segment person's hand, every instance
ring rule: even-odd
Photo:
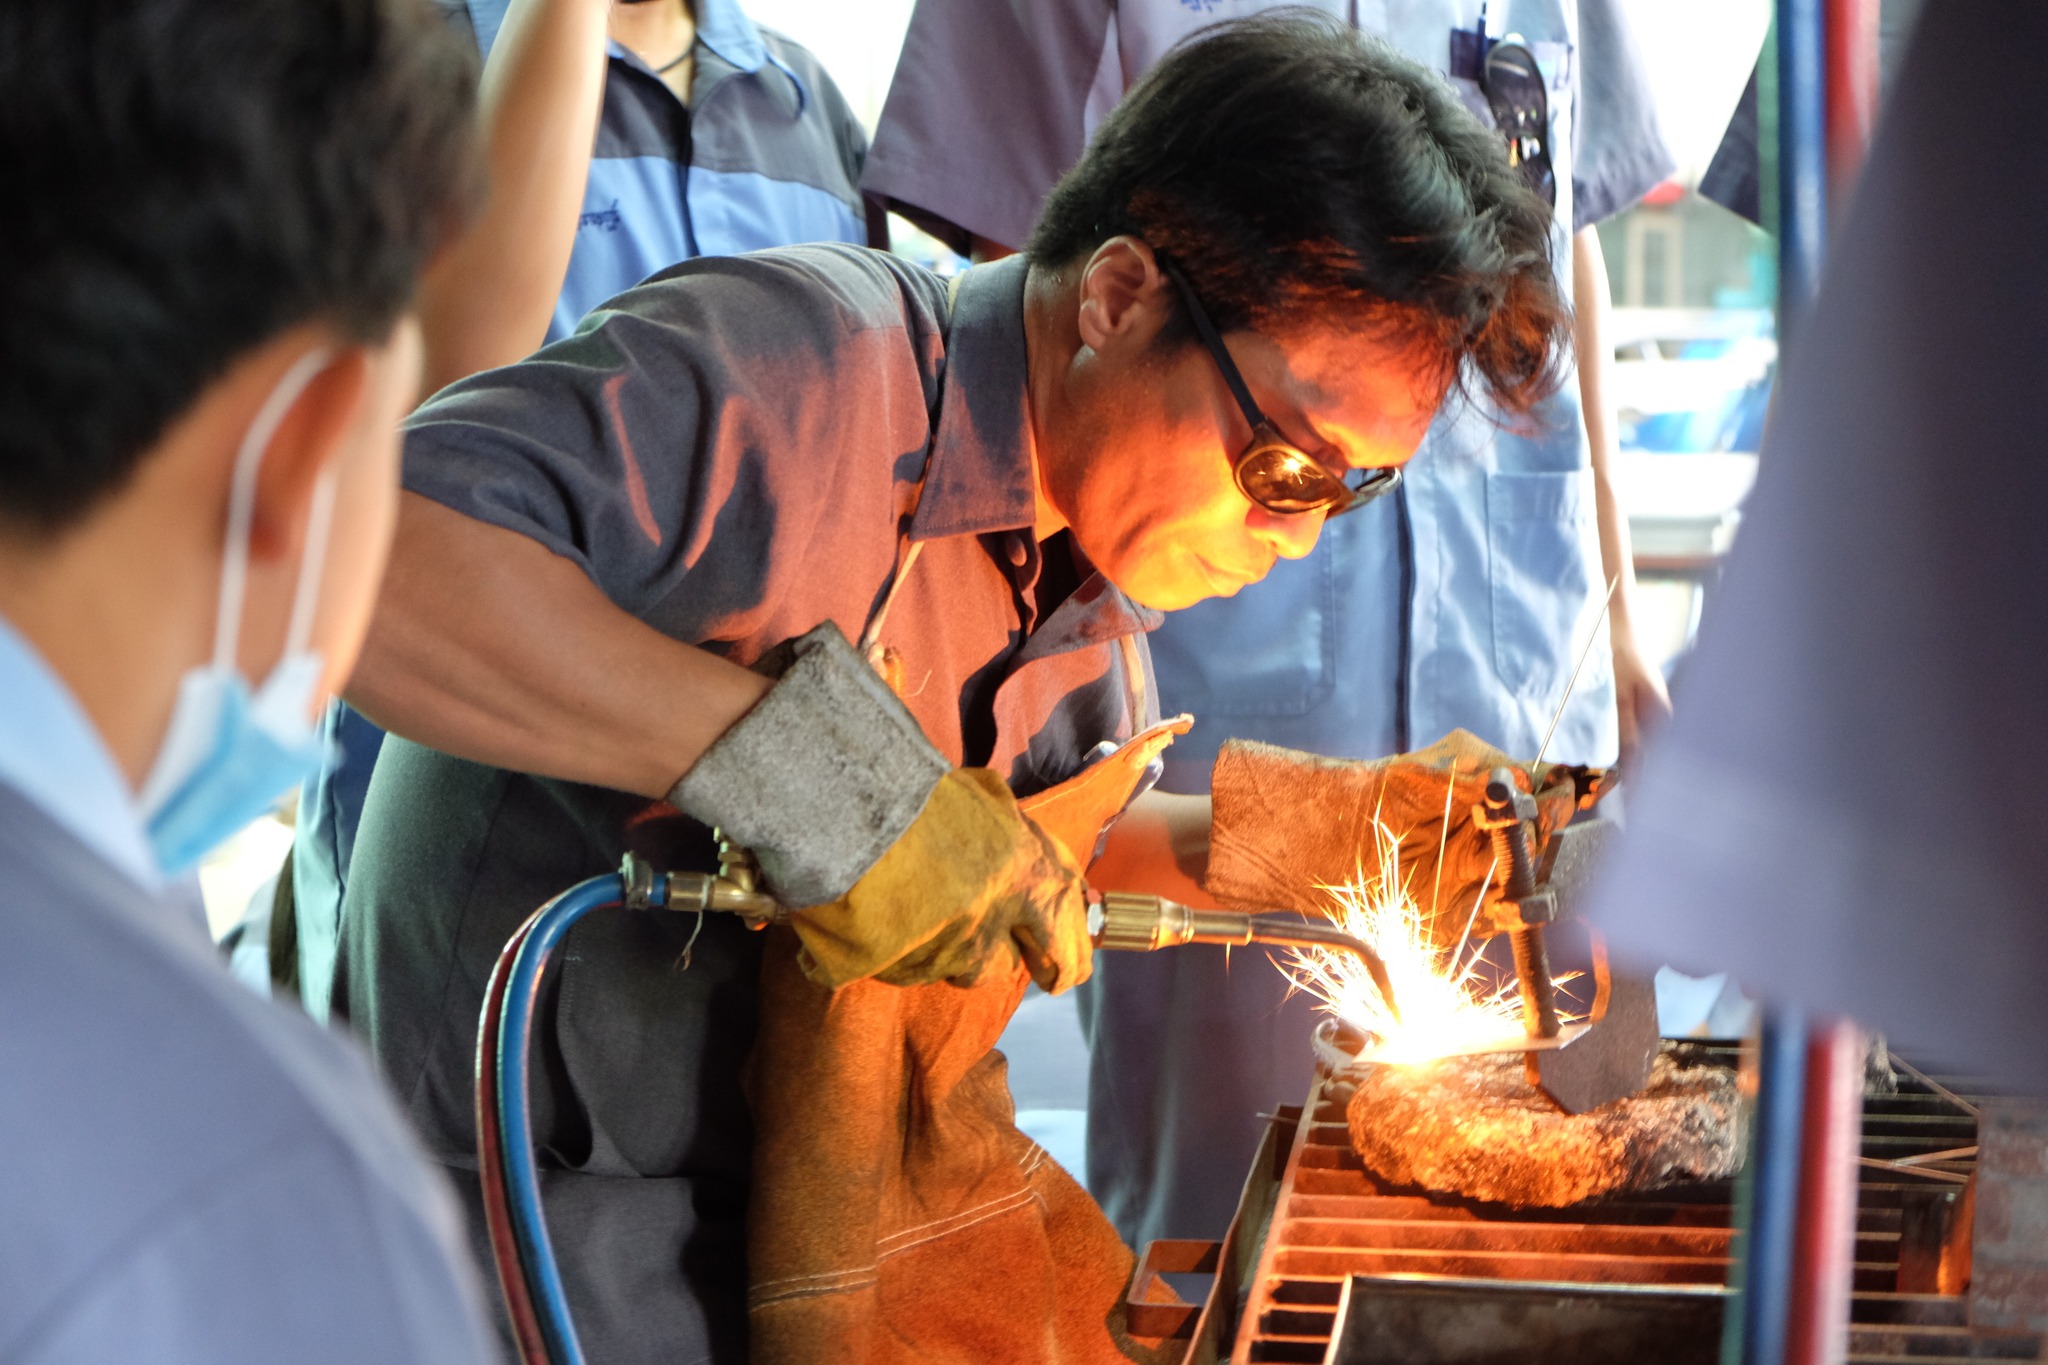
[[[1613,645],[1613,663],[1620,745],[1618,767],[1632,774],[1643,745],[1653,737],[1672,712],[1672,703],[1663,677],[1632,636],[1616,636]]]
[[[1489,937],[1493,927],[1484,907],[1500,898],[1506,870],[1495,866],[1490,836],[1473,821],[1493,768],[1508,766],[1529,786],[1529,767],[1460,729],[1422,751],[1373,761],[1331,759],[1253,742],[1229,741],[1219,755],[1212,778],[1214,821],[1206,888],[1221,901],[1240,906],[1281,906],[1307,914],[1329,914],[1335,906],[1328,888],[1360,883],[1385,895],[1397,889],[1413,902],[1425,931],[1440,950],[1456,944],[1471,924],[1473,939]],[[1534,785],[1542,837],[1569,821],[1577,802],[1573,771],[1548,764],[1537,770]]]
[[[1046,990],[1062,990],[1087,977],[1091,962],[1081,870],[1066,849],[1024,815],[1003,780],[988,770],[955,769],[926,739],[912,714],[829,622],[790,642],[756,667],[779,679],[744,717],[724,732],[670,791],[669,802],[754,854],[769,892],[794,910],[808,973],[829,987],[872,976],[897,985],[973,979],[991,961],[1017,952]]]
[[[1082,872],[1061,844],[1024,816],[1003,780],[986,769],[958,769],[941,779],[919,817],[861,879],[839,900],[800,911],[791,920],[805,947],[804,969],[814,979],[832,988],[870,976],[898,986],[943,981],[970,985],[990,963],[1021,957],[1037,984],[1051,992],[1063,991],[1085,979],[1093,963]]]

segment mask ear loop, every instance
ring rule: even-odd
[[[310,637],[317,612],[318,596],[330,537],[338,474],[334,460],[317,478],[310,509],[305,546],[288,626],[284,657],[289,658],[302,653]]]
[[[240,619],[244,600],[257,477],[263,457],[288,411],[331,358],[331,350],[321,347],[302,355],[283,375],[259,409],[239,447],[232,476],[226,541],[218,605],[213,667],[217,671],[235,671]],[[332,499],[332,470],[322,473],[325,490],[316,487],[314,511],[323,554]],[[310,628],[310,620],[300,622],[306,594],[306,574],[303,561],[288,634]],[[309,526],[308,553],[312,551],[313,527]]]

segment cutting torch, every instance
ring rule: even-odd
[[[1372,945],[1330,923],[1283,911],[1257,912],[1195,908],[1154,894],[1088,891],[1088,926],[1092,943],[1099,950],[1148,952],[1188,944],[1318,947],[1350,952],[1361,960],[1397,1021],[1400,1016],[1386,965]],[[786,919],[791,911],[759,888],[758,871],[747,854],[721,842],[721,872],[668,874],[667,909],[685,911],[735,912],[755,928]],[[629,858],[626,876],[643,865]]]

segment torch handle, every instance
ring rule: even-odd
[[[1393,1017],[1399,1021],[1399,1010],[1385,962],[1371,945],[1327,922],[1284,913],[1259,914],[1194,908],[1156,895],[1104,891],[1090,904],[1090,934],[1097,949],[1125,951],[1154,951],[1165,947],[1196,943],[1245,946],[1254,943],[1279,946],[1332,948],[1354,954],[1362,961]]]

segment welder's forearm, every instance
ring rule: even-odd
[[[564,279],[580,215],[605,81],[607,0],[513,0],[484,70],[479,109],[486,142],[487,192],[477,217],[436,262],[422,283],[421,316],[427,345],[425,389],[428,393],[469,374],[518,360],[541,345]]]
[[[1142,795],[1112,829],[1101,856],[1088,869],[1088,880],[1095,889],[1156,894],[1198,908],[1217,908],[1200,883],[1207,869],[1211,820],[1210,798],[1154,792]]]
[[[1603,574],[1601,586],[1620,578],[1609,607],[1610,638],[1619,647],[1633,645],[1632,599],[1635,581],[1629,525],[1614,477],[1618,440],[1611,400],[1612,348],[1609,339],[1610,288],[1596,228],[1588,227],[1574,235],[1574,337],[1582,411],[1589,441]]]
[[[769,687],[769,680],[706,652],[669,639],[618,608],[572,563],[523,536],[473,520],[417,495],[405,494],[391,563],[375,619],[347,693],[349,701],[392,732],[474,762],[661,797],[719,735],[752,708]]]

